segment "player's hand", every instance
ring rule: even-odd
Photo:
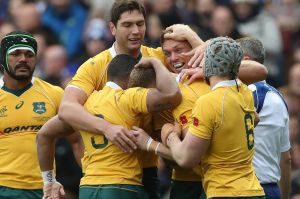
[[[204,57],[204,53],[206,49],[207,45],[207,43],[203,43],[203,44],[186,53],[182,53],[186,56],[190,56],[191,58],[188,63],[188,66],[194,68],[196,68],[200,66],[201,62]]]
[[[197,80],[203,80],[203,69],[199,67],[195,68],[185,69],[183,69],[181,73],[180,82],[184,82],[188,85],[189,85],[193,82]]]
[[[161,61],[154,57],[145,57],[147,58],[142,58],[135,66],[135,68],[153,68],[155,64],[160,62]]]
[[[120,125],[109,124],[106,128],[105,132],[104,133],[105,137],[110,140],[113,144],[120,148],[122,151],[131,153],[137,148],[136,143],[135,145],[136,140],[135,136],[126,128]]]
[[[164,38],[167,39],[172,39],[178,41],[185,41],[187,38],[187,34],[194,32],[188,25],[180,24],[175,24],[166,28],[165,31]]]
[[[132,131],[133,134],[136,138],[136,143],[139,149],[147,151],[145,150],[147,150],[146,146],[148,141],[150,137],[144,130],[135,126],[133,126],[131,131]]]
[[[167,139],[169,135],[173,132],[174,128],[174,124],[169,123],[165,123],[167,124],[164,124],[161,130],[161,140],[164,145],[167,146]]]
[[[46,185],[44,185],[43,190],[43,199],[58,199],[63,198],[61,197],[65,195],[65,190],[64,192],[63,184],[62,186],[59,182],[52,182],[54,183],[50,183]]]
[[[175,133],[180,137],[181,137],[182,131],[182,126],[180,125],[181,124],[175,121],[174,124],[173,128],[173,132]]]

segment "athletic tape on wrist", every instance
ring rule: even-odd
[[[155,149],[155,153],[157,156],[157,153],[159,146],[161,143],[158,143]]]
[[[56,182],[55,175],[53,170],[49,170],[47,171],[42,171],[42,176],[44,184],[45,185],[47,184]]]
[[[146,147],[147,151],[149,151],[151,143],[152,143],[153,140],[150,136],[147,142]]]

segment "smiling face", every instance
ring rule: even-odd
[[[144,16],[140,11],[136,10],[131,10],[133,11],[127,11],[122,14],[121,15],[116,25],[114,25],[111,21],[110,24],[110,28],[113,36],[115,36],[117,43],[117,47],[120,52],[117,53],[125,53],[132,54],[134,55],[139,54],[141,45],[143,44],[146,29]]]
[[[15,50],[8,54],[7,59],[7,61],[9,69],[9,74],[13,79],[20,80],[27,80],[31,79],[33,73],[35,68],[36,61],[36,57],[34,53],[32,51],[28,50],[24,50],[18,49],[19,50]]]
[[[184,69],[188,68],[188,61],[189,61],[191,57],[187,57],[182,55],[182,53],[184,53],[188,52],[192,49],[190,45],[187,41],[178,41],[170,39],[165,39],[162,46],[168,68],[173,72],[178,74],[179,73]]]

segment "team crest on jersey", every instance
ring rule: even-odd
[[[42,114],[46,112],[46,109],[45,102],[33,102],[33,110],[35,113]]]

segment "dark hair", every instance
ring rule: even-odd
[[[130,76],[128,84],[128,88],[135,87],[141,87],[146,88],[150,86],[150,84],[156,81],[156,75],[155,71],[152,67],[150,68],[134,68],[131,73]]]
[[[128,80],[131,72],[136,64],[138,63],[138,60],[132,56],[125,54],[118,54],[120,55],[116,55],[111,61],[108,66],[107,74],[109,80]]]
[[[141,13],[143,14],[144,18],[146,18],[146,12],[144,6],[137,0],[116,0],[112,7],[111,12],[111,22],[116,26],[118,21],[120,18],[120,17],[124,12],[137,10]]]
[[[260,63],[263,64],[265,59],[265,50],[262,43],[258,39],[250,37],[246,37],[238,39],[235,41],[239,43],[241,47],[243,52],[243,56],[249,56],[251,59]]]

